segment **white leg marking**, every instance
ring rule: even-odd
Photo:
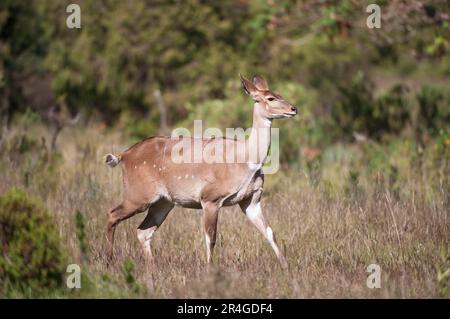
[[[273,232],[270,226],[267,226],[266,231],[266,237],[269,242],[271,246],[275,252],[278,258],[282,258],[280,256],[280,252],[278,247],[274,240],[273,233]]]
[[[269,241],[272,242],[273,240],[273,232],[270,226],[267,226],[266,231],[266,235]]]
[[[157,227],[155,226],[154,226],[144,230],[138,229],[137,234],[138,239],[140,242],[146,254],[151,257],[152,255],[150,243],[151,243],[151,239]]]
[[[249,205],[246,210],[246,214],[247,216],[254,225],[266,236],[265,231],[265,223],[264,218],[262,214],[261,205],[259,201],[258,203]]]
[[[280,261],[284,264],[284,257],[281,253],[278,246],[275,242],[274,238],[273,231],[269,225],[268,227],[263,215],[260,202],[249,205],[246,210],[246,214],[249,219],[265,237],[274,251]]]
[[[211,241],[209,236],[206,232],[205,235],[205,239],[207,254],[207,262],[210,262],[211,256]]]

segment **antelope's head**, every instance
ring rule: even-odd
[[[260,76],[253,77],[253,81],[248,80],[242,76],[240,76],[245,92],[251,96],[255,102],[255,111],[261,116],[269,120],[283,118],[290,118],[297,114],[297,108],[283,99],[280,95],[270,91],[267,81]]]

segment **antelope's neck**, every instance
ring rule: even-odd
[[[257,105],[256,103],[254,107],[253,118],[253,123],[251,132],[246,146],[247,152],[247,161],[250,168],[254,168],[261,167],[266,159],[270,148],[271,138],[271,129],[272,121],[266,118],[259,114]]]

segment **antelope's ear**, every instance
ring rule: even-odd
[[[245,78],[241,75],[239,75],[244,89],[246,93],[250,95],[254,95],[257,91],[257,89],[255,85],[250,81]]]
[[[256,87],[259,90],[264,91],[268,91],[269,89],[269,87],[267,81],[262,77],[257,75],[253,77],[253,83]]]

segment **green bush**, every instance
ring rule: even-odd
[[[450,121],[450,97],[449,90],[443,88],[425,85],[417,95],[417,99],[419,103],[419,118],[421,125],[433,135],[437,135],[440,129],[445,129]]]
[[[340,85],[341,96],[332,109],[332,119],[330,130],[335,130],[338,137],[342,137],[347,138],[351,137],[353,132],[363,133],[372,138],[381,139],[384,134],[399,134],[406,126],[410,118],[410,109],[406,99],[407,95],[407,89],[401,85],[395,85],[383,94],[379,96],[374,96],[374,85],[364,72],[359,72],[353,79],[350,85]],[[339,122],[339,126],[335,125]]]
[[[42,296],[51,291],[61,287],[64,278],[65,264],[65,255],[60,244],[61,240],[53,223],[48,211],[41,202],[28,196],[22,190],[13,189],[0,197],[0,245],[1,249],[0,260],[0,294],[5,296],[20,295],[31,297]]]
[[[135,268],[134,264],[132,260],[128,258],[124,262],[123,266],[122,267],[122,273],[129,289],[133,292],[138,293],[140,289],[140,287],[136,280],[134,273],[135,273]]]

